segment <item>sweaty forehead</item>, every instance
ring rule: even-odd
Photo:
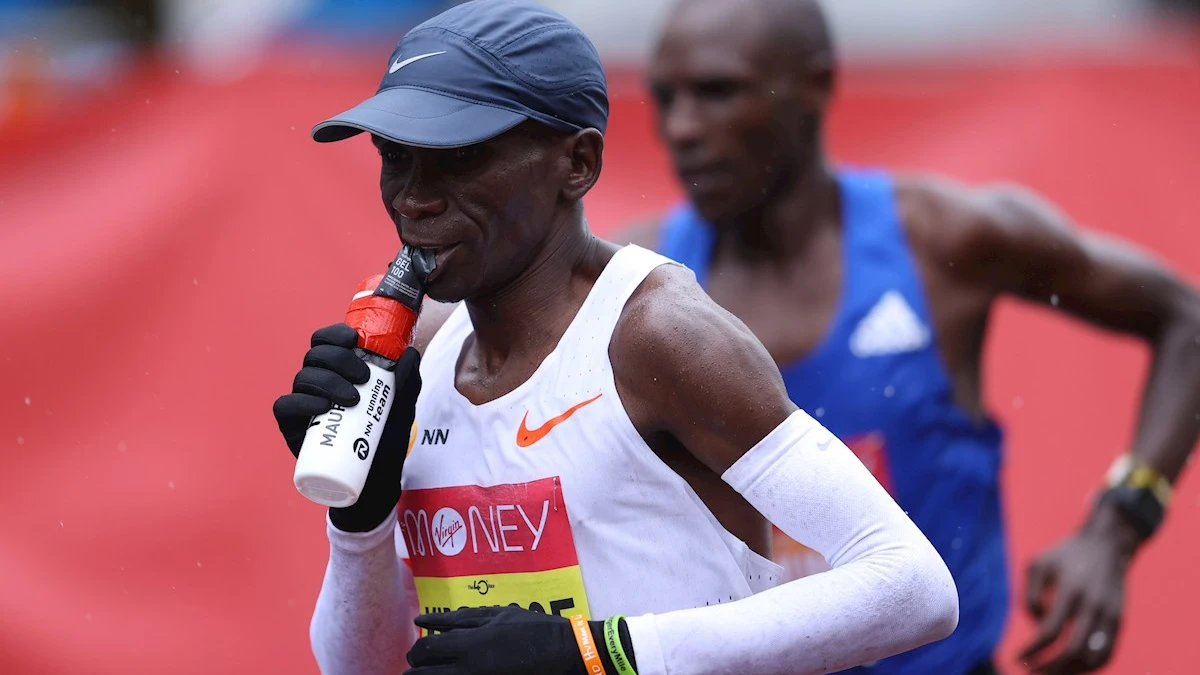
[[[751,78],[770,68],[771,34],[765,13],[757,3],[732,0],[687,0],[676,7],[666,24],[650,64],[651,78],[709,78],[724,77]]]

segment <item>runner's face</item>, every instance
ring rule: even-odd
[[[380,185],[383,201],[403,243],[435,250],[437,264],[426,289],[429,297],[446,303],[481,296],[504,286],[524,270],[551,228],[558,199],[561,158],[545,134],[524,125],[489,141],[457,149],[428,149],[402,145],[376,137],[372,139],[382,158]]]
[[[650,87],[655,99],[659,132],[668,149],[683,188],[702,215],[711,222],[725,224],[761,205],[782,184],[799,151],[795,132],[799,114],[793,104],[792,82],[775,74],[778,68],[765,59],[753,17],[731,23],[730,8],[722,3],[694,3],[672,19],[652,59],[648,73]]]

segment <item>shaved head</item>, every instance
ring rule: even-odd
[[[777,74],[801,76],[815,69],[833,70],[835,60],[831,33],[821,5],[815,0],[680,0],[668,17],[663,34],[664,42],[673,33],[695,36],[703,35],[710,39],[755,45],[754,61],[760,67]]]
[[[786,191],[800,172],[820,163],[822,121],[832,90],[834,66],[833,44],[823,10],[815,0],[680,0],[668,17],[648,68],[649,83],[657,105],[659,128],[685,189],[703,216],[714,224],[731,223]]]

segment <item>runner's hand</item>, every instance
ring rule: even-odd
[[[408,661],[412,667],[404,675],[507,675],[513,673],[537,673],[541,675],[590,675],[585,667],[571,621],[562,617],[510,606],[500,607],[466,608],[450,612],[420,615],[415,621],[419,627],[436,632],[419,639],[409,652]],[[604,646],[603,621],[589,621],[588,625],[596,652],[609,675],[618,673]],[[624,651],[635,669],[636,662],[625,630],[621,630]]]
[[[1039,622],[1037,634],[1018,657],[1035,673],[1043,675],[1076,675],[1100,669],[1110,660],[1119,630],[1123,606],[1125,575],[1128,569],[1129,553],[1108,537],[1090,530],[1075,535],[1033,562],[1028,571],[1026,602],[1027,609]],[[1060,647],[1050,648],[1061,636],[1066,638]]]
[[[354,385],[365,383],[371,374],[366,363],[353,352],[359,340],[355,329],[343,322],[319,329],[312,334],[310,350],[305,355],[302,368],[294,378],[292,392],[276,399],[273,409],[280,431],[293,455],[298,457],[312,417],[330,410],[333,403],[346,407],[356,405],[360,399]],[[343,508],[330,508],[329,514],[334,526],[343,531],[364,532],[378,527],[396,506],[400,496],[400,477],[415,414],[416,400],[421,387],[418,352],[410,346],[395,367],[397,393],[361,495],[354,505]]]

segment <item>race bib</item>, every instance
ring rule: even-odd
[[[407,549],[422,613],[446,612],[465,607],[515,605],[532,610],[566,617],[581,613],[590,618],[583,581],[559,479],[554,477],[521,484],[510,484],[487,487],[469,486],[404,490],[400,504],[399,521]]]

